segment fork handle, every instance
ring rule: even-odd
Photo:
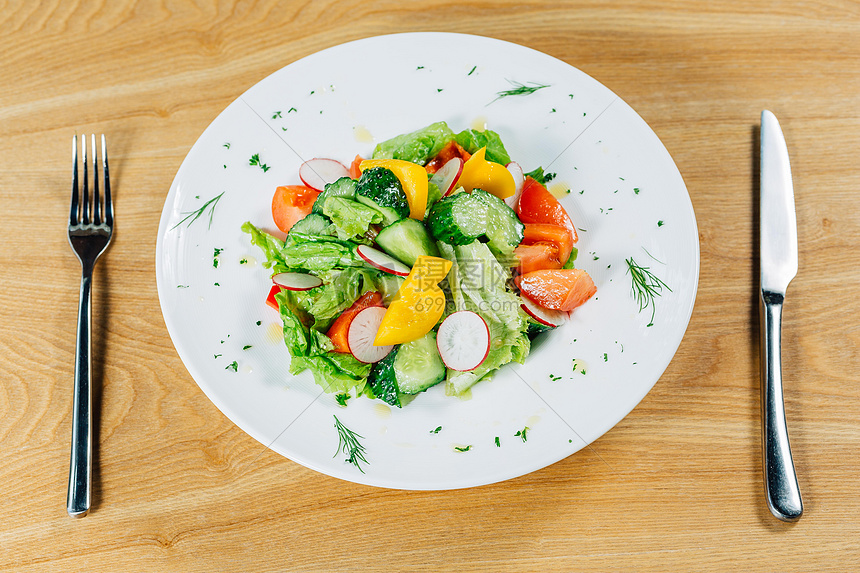
[[[89,511],[91,499],[92,441],[92,411],[91,300],[92,266],[84,266],[81,283],[76,346],[72,432],[67,507],[68,514],[73,517],[85,517]]]
[[[784,521],[794,521],[800,518],[803,511],[802,501],[791,453],[784,409],[783,387],[781,365],[781,324],[784,295],[772,292],[762,292],[761,303],[762,336],[761,387],[763,470],[768,507],[775,517]]]

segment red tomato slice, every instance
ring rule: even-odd
[[[559,265],[554,267],[543,267],[546,268],[559,268],[566,263],[572,251],[574,239],[569,229],[564,226],[546,223],[525,223],[524,236],[522,243],[526,245],[546,244],[550,244],[555,246],[557,252],[556,254]]]
[[[429,175],[435,173],[451,159],[455,157],[460,157],[466,162],[472,155],[455,141],[451,140],[442,148],[438,154],[424,166]]]
[[[551,269],[535,271],[515,277],[515,284],[520,288],[521,294],[540,306],[550,309],[562,311],[571,311],[585,302],[595,294],[597,289],[591,277],[583,269]]]
[[[320,192],[302,185],[278,186],[272,200],[272,216],[277,227],[283,232],[287,233],[293,225],[311,212],[314,203]]]
[[[560,269],[562,265],[559,261],[559,253],[558,249],[555,245],[546,243],[538,244],[526,244],[522,243],[514,250],[514,254],[519,260],[520,264],[518,268],[520,273],[524,274],[543,269]]]
[[[359,155],[357,155],[349,167],[349,174],[350,178],[358,180],[361,176],[360,163],[365,160]]]
[[[523,223],[538,223],[559,225],[568,229],[571,233],[573,243],[577,243],[578,237],[577,232],[570,218],[560,203],[544,186],[531,177],[527,177],[525,181],[516,211],[518,216]]]
[[[349,353],[348,336],[349,327],[357,314],[362,310],[371,306],[378,306],[382,305],[382,295],[374,291],[369,291],[361,296],[334,321],[329,328],[327,335],[331,340],[334,345],[334,352]]]
[[[273,308],[277,311],[279,311],[279,305],[276,299],[275,300],[275,295],[280,292],[282,287],[278,285],[273,285],[268,295],[266,300],[266,304]]]

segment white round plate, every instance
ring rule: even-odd
[[[531,49],[490,38],[448,33],[409,33],[369,38],[330,48],[292,63],[258,83],[227,107],[202,134],[181,166],[167,196],[157,238],[157,285],[165,321],[178,353],[198,385],[226,416],[265,446],[309,468],[344,480],[383,487],[421,490],[463,488],[505,480],[543,468],[587,446],[627,415],[655,384],[676,352],[691,316],[698,282],[699,248],[695,215],[681,175],[660,140],[633,110],[603,85],[566,63]],[[349,164],[357,153],[368,158],[376,143],[442,119],[455,131],[484,126],[499,133],[511,157],[528,171],[540,166],[558,175],[548,187],[557,194],[579,230],[577,266],[588,271],[599,289],[595,297],[573,313],[571,322],[535,341],[525,365],[507,365],[491,380],[478,383],[467,399],[445,396],[443,384],[432,388],[400,410],[363,397],[341,406],[314,383],[310,372],[290,376],[279,316],[263,303],[272,283],[261,254],[239,227],[246,221],[276,233],[270,210],[272,194],[278,185],[299,184],[298,168],[305,159],[327,156]],[[628,259],[647,268],[666,285],[651,307],[642,310],[632,293]],[[352,464],[341,450],[334,417],[359,437],[366,461]],[[529,94],[498,96],[520,85],[540,88]]]

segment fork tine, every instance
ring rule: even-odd
[[[88,165],[87,154],[87,140],[86,136],[82,136],[83,172],[82,199],[82,224],[89,224],[90,222],[89,187]]]
[[[108,156],[106,146],[105,136],[102,133],[101,140],[102,164],[103,168],[104,186],[104,205],[105,223],[109,226],[113,226],[113,219],[112,200],[110,190],[110,185],[108,163]]]
[[[78,205],[79,201],[78,192],[78,156],[77,137],[75,134],[72,141],[73,167],[73,173],[70,216],[69,223],[71,227],[78,224]]]
[[[102,224],[101,216],[98,173],[98,165],[97,161],[98,157],[95,134],[91,134],[91,138],[93,174],[93,224],[98,225]]]

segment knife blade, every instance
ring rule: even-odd
[[[798,254],[796,216],[793,187],[787,146],[777,118],[768,110],[761,113],[760,152],[760,310],[762,339],[761,352],[762,461],[767,504],[773,515],[784,521],[795,521],[803,514],[802,501],[791,452],[784,409],[783,384],[781,365],[781,326],[783,305],[788,285],[798,271]]]

